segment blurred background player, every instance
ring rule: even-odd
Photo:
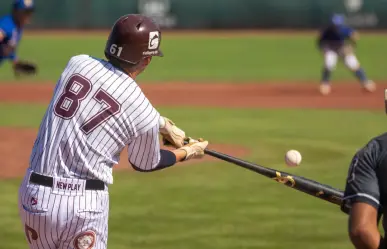
[[[32,14],[34,11],[34,4],[33,0],[14,0],[12,7],[12,13],[4,16],[0,18],[0,65],[6,60],[11,60],[13,64],[13,68],[15,72],[15,75],[28,74],[33,74],[36,70],[36,66],[31,63],[25,62],[19,60],[16,54],[17,48],[21,39],[23,31],[24,26],[30,22]]]
[[[318,45],[324,56],[324,65],[320,87],[321,94],[328,95],[331,91],[330,81],[332,72],[335,68],[339,58],[342,59],[347,68],[351,70],[359,80],[364,89],[369,92],[373,92],[376,90],[376,86],[374,82],[368,79],[357,58],[353,51],[353,47],[358,39],[358,33],[353,29],[345,25],[345,16],[336,13],[332,18],[329,26],[321,31],[318,40]]]

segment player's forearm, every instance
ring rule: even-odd
[[[178,162],[182,161],[186,158],[187,152],[181,149],[179,149],[173,150],[173,151],[161,149],[160,152],[160,160],[159,164],[155,167],[156,170],[166,168],[172,166]]]
[[[185,150],[179,149],[175,149],[177,150],[173,150],[172,152],[172,154],[173,152],[176,157],[176,161],[178,162],[182,161],[186,158],[187,154]]]
[[[131,163],[133,167],[136,171],[145,172],[150,172],[159,170],[167,168],[172,166],[176,164],[176,163],[184,160],[186,156],[186,152],[183,150],[176,150],[172,151],[160,149],[160,159],[159,163],[155,166],[152,165],[140,167],[131,162]]]
[[[360,227],[351,229],[350,233],[350,237],[352,242],[356,249],[378,249],[380,244],[380,239],[381,237],[377,227],[363,226],[364,227]]]
[[[173,151],[161,149],[160,152],[160,161],[156,167],[155,168],[156,170],[166,168],[172,166],[178,162],[182,161],[186,158],[187,152],[181,149],[171,150]]]

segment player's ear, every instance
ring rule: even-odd
[[[151,60],[152,57],[145,57],[147,58],[143,58],[138,64],[137,70],[141,71],[138,73],[140,73],[145,70],[146,67],[150,64]]]
[[[144,61],[144,66],[148,66],[150,63],[152,59],[152,57],[147,57],[143,59]]]

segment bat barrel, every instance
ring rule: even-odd
[[[301,177],[288,175],[288,176],[293,178],[297,186],[293,186],[293,188],[295,188],[303,192],[325,200],[335,204],[340,205],[342,204],[343,194],[343,192],[330,186],[308,179]],[[287,173],[283,173],[284,175]]]
[[[338,205],[342,205],[343,192],[330,186],[322,184],[318,182],[305,178],[298,176],[292,175],[288,173],[276,170],[252,163],[218,152],[206,149],[204,154],[210,155],[214,157],[237,165],[244,168],[255,172],[270,178],[289,187],[293,188],[305,193]]]

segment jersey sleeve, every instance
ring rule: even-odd
[[[129,144],[128,149],[128,160],[133,166],[145,171],[149,171],[155,168],[158,164],[160,160],[160,152],[159,131],[159,127],[158,123],[148,130],[148,131],[137,137]]]
[[[10,21],[10,17],[5,17],[1,19],[0,20],[0,31],[3,33],[4,37],[3,39],[7,41],[8,40],[12,38],[13,32],[15,28],[14,24]],[[17,60],[16,52],[16,48],[14,48],[14,50],[4,58],[9,59],[13,61]]]
[[[6,18],[4,18],[0,20],[0,31],[4,34],[5,38],[4,36],[5,39],[10,37],[12,36],[13,28],[14,28]]]
[[[354,31],[352,28],[348,27],[343,27],[342,32],[342,34],[344,37],[346,39],[351,37]]]
[[[374,139],[363,148],[357,152],[354,156],[350,165],[347,180],[344,196],[344,205],[348,206],[350,207],[353,203],[360,202],[366,203],[378,208],[380,204],[380,195],[379,184],[376,169],[378,163],[377,157],[379,145]]]
[[[133,94],[131,94],[131,98],[126,101],[130,103],[130,107],[126,111],[129,117],[131,125],[131,130],[134,137],[140,136],[159,123],[160,114],[158,112],[152,105],[143,93],[139,87],[135,87],[135,90],[133,90]]]

